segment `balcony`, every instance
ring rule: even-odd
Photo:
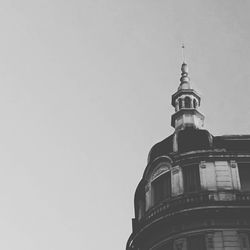
[[[186,211],[193,208],[208,208],[212,206],[243,206],[250,205],[250,192],[242,192],[230,190],[225,190],[221,191],[208,191],[192,193],[187,194],[178,196],[164,201],[148,210],[144,215],[139,221],[135,223],[137,229],[141,228],[150,223],[158,219],[162,216],[167,217],[173,216],[174,214],[179,212]]]

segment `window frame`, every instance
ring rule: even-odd
[[[183,184],[183,188],[184,192],[182,193],[186,194],[193,193],[201,191],[201,180],[199,163],[189,163],[191,164],[186,164],[182,166],[182,172]],[[198,179],[193,187],[188,184],[192,183],[193,182],[189,180],[192,178],[190,174],[187,179],[187,172],[190,172],[187,170],[191,168],[197,168],[195,176],[199,178]],[[186,180],[189,179],[188,181]]]
[[[250,167],[250,162],[237,162],[238,168],[239,179],[240,185],[240,190],[244,192],[250,192]],[[244,170],[246,169],[242,170],[243,168],[247,168],[246,166],[242,167],[243,163],[244,165],[248,165],[249,169],[249,170],[246,176],[246,172],[248,171]],[[249,180],[248,186],[248,188],[246,184],[242,184],[247,180]],[[243,178],[245,179],[241,178],[244,176],[245,177],[249,177],[249,178]]]
[[[171,198],[172,196],[172,179],[171,170],[168,170],[159,175],[151,181],[152,202],[153,206],[154,206],[161,203],[163,201]],[[161,183],[159,182],[163,179],[164,181],[164,177],[168,177],[166,178],[166,182]],[[167,193],[164,193],[164,187],[166,188],[165,191]],[[161,194],[157,191],[162,190]],[[158,192],[158,196],[154,195]],[[156,199],[157,196],[157,201]],[[157,183],[158,182],[160,183]]]

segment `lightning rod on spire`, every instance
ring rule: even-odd
[[[181,47],[182,49],[182,54],[183,64],[185,61],[185,46],[183,42]]]
[[[182,59],[184,63],[186,61],[185,52],[185,45],[183,42],[181,46],[182,52]]]

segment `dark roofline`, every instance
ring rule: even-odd
[[[246,140],[250,140],[250,134],[247,134],[243,135],[228,135],[214,136],[217,138],[232,140],[236,140],[240,139],[243,140],[241,139]]]

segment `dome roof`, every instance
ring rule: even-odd
[[[152,161],[158,157],[165,155],[167,155],[173,152],[173,142],[174,134],[171,135],[162,141],[154,145],[151,149],[148,156],[148,163],[152,162]]]
[[[191,127],[184,130],[179,131],[177,139],[178,147],[178,152],[181,153],[190,151],[201,150],[206,150],[212,148],[212,145],[213,137],[207,130],[195,129]]]
[[[177,139],[178,153],[180,153],[197,150],[203,150],[208,149],[212,147],[213,136],[206,130],[196,129],[195,129],[191,127],[183,130],[178,131],[178,133],[175,133],[171,135],[162,141],[158,143],[153,146],[149,153],[148,159],[148,163],[150,163],[160,156],[165,156],[170,154],[174,152],[173,148],[174,142],[174,138],[175,134],[177,135]]]

